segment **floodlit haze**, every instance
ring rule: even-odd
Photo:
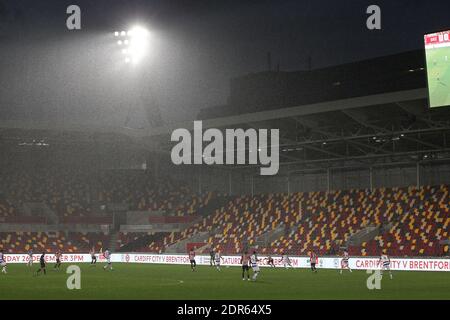
[[[17,119],[62,121],[138,127],[145,126],[144,107],[157,104],[164,120],[169,122],[194,118],[201,108],[227,103],[229,78],[266,69],[266,53],[271,51],[273,65],[280,65],[281,70],[294,70],[305,69],[310,55],[313,69],[320,67],[421,48],[424,33],[450,27],[448,17],[450,9],[449,1],[430,1],[409,5],[412,1],[375,1],[382,9],[382,31],[370,31],[365,28],[366,18],[365,10],[372,1],[171,1],[144,1],[80,0],[82,30],[70,31],[65,28],[66,8],[73,2],[62,0],[32,1],[0,1],[0,120]],[[137,23],[150,31],[149,53],[138,66],[126,65],[112,31],[127,29]]]

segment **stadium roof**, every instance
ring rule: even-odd
[[[424,64],[425,57],[422,51],[413,51],[404,53],[314,70],[289,72],[271,70],[247,75],[231,80],[230,89],[230,95],[226,106],[211,107],[200,110],[199,119],[207,119],[283,108],[300,105],[304,105],[370,95],[407,90],[426,87]]]

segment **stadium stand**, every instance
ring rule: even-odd
[[[448,239],[450,219],[449,210],[449,190],[448,186],[439,186],[437,187],[425,187],[418,190],[411,190],[407,193],[405,192],[402,196],[407,198],[411,204],[414,200],[417,204],[400,214],[389,229],[382,232],[372,240],[364,244],[359,248],[353,248],[355,254],[366,255],[377,255],[382,250],[387,249],[392,255],[399,256],[438,256],[448,253],[448,245],[441,245],[439,241]]]
[[[42,202],[48,205],[65,223],[80,221],[75,218],[91,217],[94,205],[110,203],[126,203],[130,210],[175,210],[177,215],[193,214],[198,206],[206,205],[213,195],[207,194],[190,198],[188,189],[182,184],[173,182],[169,179],[154,181],[141,172],[121,172],[105,171],[99,174],[74,170],[35,170],[33,171],[5,171],[2,175],[2,183],[8,186],[6,196],[14,201],[19,206],[27,202]],[[1,200],[0,205],[0,216],[12,216],[16,211],[9,201]]]
[[[203,232],[207,232],[208,236],[203,242],[221,251],[235,254],[241,252],[245,247],[258,246],[257,238],[282,226],[285,233],[267,246],[261,245],[261,252],[276,254],[287,252],[291,254],[306,254],[312,247],[321,255],[338,253],[339,249],[346,246],[352,235],[369,226],[375,226],[381,233],[372,240],[364,243],[358,247],[350,247],[351,253],[357,255],[378,255],[384,249],[388,249],[391,255],[425,255],[432,256],[442,254],[448,247],[439,245],[439,240],[447,238],[450,219],[448,215],[449,206],[448,187],[443,185],[438,187],[382,188],[373,191],[365,190],[356,190],[332,192],[321,192],[260,195],[252,197],[238,197],[209,216],[183,231],[169,234],[163,239],[158,248],[169,246]],[[390,226],[388,230],[382,231],[386,226]]]
[[[403,256],[408,255],[421,255],[434,256],[442,253],[438,241],[448,236],[448,186],[435,187],[379,189],[373,192],[366,190],[358,190],[347,192],[339,192],[327,195],[318,193],[306,200],[305,213],[306,219],[286,236],[282,237],[270,245],[275,253],[285,250],[299,254],[304,254],[311,248],[318,249],[320,254],[336,253],[339,248],[345,246],[351,235],[368,226],[373,225],[380,229],[381,234],[376,236],[374,240],[364,243],[358,248],[350,247],[350,253],[357,255],[378,255],[386,248],[391,255]],[[388,231],[382,232],[383,226],[392,224]]]
[[[112,225],[113,221],[112,214],[106,209],[102,212],[98,209],[99,205],[105,205],[109,203],[125,203],[130,210],[153,211],[163,215],[153,215],[148,218],[148,223],[171,224],[190,224],[198,218],[197,212],[217,196],[212,191],[199,194],[193,193],[182,183],[167,178],[156,180],[141,171],[126,170],[106,171],[98,173],[56,168],[52,170],[41,169],[33,170],[10,168],[1,172],[0,178],[3,186],[8,186],[0,199],[0,222],[11,224],[18,230],[25,225],[39,225],[41,230],[49,222],[43,213],[31,211],[27,216],[22,213],[28,203],[42,203],[58,215],[59,224],[78,226],[77,230],[81,230],[87,225]],[[110,236],[101,232],[19,232],[1,232],[1,247],[9,252],[24,252],[31,248],[38,251],[44,250],[51,251],[59,249],[69,252],[78,252],[87,251],[94,245],[97,249],[107,246],[110,242]],[[141,251],[162,251],[163,239],[169,233],[159,232],[153,235],[146,233],[119,233],[117,240],[117,250],[123,247]]]
[[[350,253],[354,255],[378,255],[384,249],[397,256],[436,256],[448,253],[448,244],[440,243],[449,237],[449,189],[448,185],[399,188],[353,189],[347,191],[275,193],[233,196],[224,204],[202,216],[198,214],[219,195],[213,192],[195,193],[183,184],[167,178],[156,180],[140,171],[105,171],[96,175],[76,170],[42,170],[3,170],[1,176],[2,185],[8,185],[0,199],[0,219],[6,223],[46,224],[48,218],[41,216],[19,214],[21,206],[28,202],[42,202],[57,213],[61,224],[112,224],[112,216],[106,212],[99,216],[94,208],[99,204],[125,203],[130,210],[171,212],[167,214],[152,215],[147,218],[149,224],[186,226],[177,231],[117,232],[116,249],[120,251],[165,252],[169,248],[179,243],[188,243],[193,236],[201,234],[205,236],[192,242],[206,244],[202,250],[207,251],[210,247],[231,254],[240,253],[244,248],[258,246],[262,253],[280,254],[285,251],[294,254],[306,254],[312,247],[321,255],[337,253],[341,247],[349,246]],[[1,232],[1,247],[10,252],[26,251],[30,248],[50,251],[59,249],[69,252],[87,251],[92,246],[99,248],[109,246],[110,234],[99,232]],[[355,244],[353,240],[358,233],[372,226],[377,232],[370,238]]]
[[[169,233],[158,232],[160,233],[121,233],[118,239],[118,243],[117,247],[119,251],[127,252],[131,251],[138,252],[149,252],[162,253],[162,242],[164,238]]]
[[[0,233],[0,247],[9,253],[24,253],[31,249],[36,253],[44,251],[49,252],[54,252],[58,250],[69,253],[86,252],[93,246],[98,250],[101,248],[105,248],[106,243],[108,242],[109,236],[101,233],[80,233],[70,232],[67,234],[63,232],[13,232],[11,233]]]

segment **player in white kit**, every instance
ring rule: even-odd
[[[6,258],[5,258],[3,250],[0,250],[0,267],[2,267],[2,271],[1,272],[5,274],[7,273],[6,266],[7,268],[6,262]]]
[[[95,247],[92,247],[91,251],[90,249],[91,261],[90,266],[96,266],[97,258],[95,252]]]
[[[349,266],[349,255],[347,251],[348,250],[344,250],[343,256],[341,262],[341,268],[340,273],[342,274],[344,269],[348,269],[351,273],[352,271]]]
[[[389,271],[390,279],[393,279],[393,277],[392,273],[390,269],[390,259],[386,253],[384,251],[379,260],[379,261],[381,265],[381,276],[383,275],[383,271],[385,270]]]
[[[283,266],[287,269],[289,267],[293,268],[292,264],[291,263],[290,259],[286,253],[284,252],[283,251],[282,258]]]
[[[105,271],[109,266],[110,270],[114,270],[113,269],[111,261],[111,254],[108,248],[104,251],[103,255],[106,260],[107,263],[103,268]]]
[[[255,281],[260,271],[260,269],[258,264],[259,260],[257,257],[257,255],[256,251],[254,251],[250,259],[251,265],[253,272],[252,280]]]
[[[222,257],[219,249],[215,254],[214,256],[214,260],[215,264],[217,270],[219,271],[221,270],[220,268]]]
[[[27,264],[28,267],[31,267],[33,264],[33,251],[31,248],[28,252],[28,259],[29,257]]]

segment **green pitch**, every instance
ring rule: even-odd
[[[10,264],[8,268],[8,274],[0,274],[0,299],[450,299],[450,272],[393,272],[394,276],[392,281],[386,274],[381,282],[381,290],[368,290],[365,283],[369,275],[364,271],[345,272],[341,275],[335,270],[319,270],[316,275],[305,269],[262,268],[259,278],[256,282],[242,281],[240,267],[223,267],[221,273],[208,266],[199,266],[196,272],[192,272],[189,266],[134,264],[114,264],[114,271],[104,271],[101,264],[91,268],[88,264],[81,264],[81,290],[67,290],[66,283],[69,274],[65,273],[67,265],[63,265],[60,271],[52,271],[53,265],[49,265],[47,275],[33,276],[33,272],[39,267],[35,264],[31,269],[24,265]]]
[[[444,47],[442,48],[426,50],[427,64],[428,82],[430,102],[430,107],[446,106],[450,106],[450,47]]]

